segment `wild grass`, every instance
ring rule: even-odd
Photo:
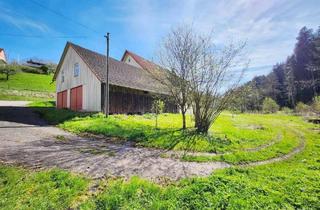
[[[126,181],[119,179],[109,181],[101,185],[102,191],[79,206],[83,209],[133,209],[137,207],[139,209],[317,209],[320,205],[320,151],[319,134],[310,130],[314,125],[308,124],[301,121],[301,126],[297,125],[299,129],[300,134],[304,136],[307,142],[306,147],[303,151],[292,158],[281,162],[261,166],[251,167],[235,167],[228,169],[217,171],[209,177],[203,178],[190,178],[167,185],[159,185],[134,177],[130,180]]]
[[[17,167],[7,166],[0,164],[0,209],[67,209],[72,206],[75,205],[78,198],[86,193],[88,187],[89,181],[88,179],[68,173],[64,171],[56,169],[47,171],[35,172]]]
[[[139,115],[111,115],[108,119],[101,113],[96,114],[92,113],[79,113],[68,110],[58,110],[52,107],[45,107],[44,102],[38,102],[32,106],[38,107],[38,112],[46,119],[53,124],[58,124],[59,127],[77,134],[92,134],[103,135],[107,137],[115,137],[133,142],[140,146],[157,148],[169,150],[185,150],[193,152],[204,152],[215,153],[218,155],[198,155],[186,154],[180,158],[184,161],[202,162],[217,161],[222,161],[234,164],[238,164],[265,160],[281,156],[292,151],[300,145],[303,140],[302,136],[297,135],[296,131],[301,123],[304,123],[300,117],[290,115],[278,114],[233,114],[229,112],[223,112],[210,130],[208,135],[196,133],[193,128],[193,122],[191,116],[187,116],[187,121],[188,129],[184,131],[180,129],[182,123],[180,114],[171,114],[167,113],[159,115],[158,120],[158,128],[155,127],[155,116],[151,114]]]
[[[241,114],[233,116],[227,112],[221,115],[211,131],[211,135],[221,140],[223,136],[226,142],[212,142],[200,137],[195,144],[206,152],[208,146],[229,154],[221,154],[219,158],[224,157],[224,160],[232,163],[247,162],[270,158],[275,155],[284,154],[296,147],[302,137],[305,141],[305,148],[299,153],[289,159],[270,164],[252,167],[237,166],[227,169],[216,171],[208,177],[188,178],[175,182],[166,182],[158,184],[136,177],[126,180],[119,178],[100,180],[95,193],[82,199],[76,199],[84,193],[83,187],[87,184],[58,185],[48,177],[47,172],[27,172],[28,175],[13,167],[0,167],[0,187],[1,207],[6,209],[19,208],[25,209],[34,207],[38,209],[50,207],[59,209],[73,207],[81,209],[317,209],[320,205],[320,144],[319,125],[311,124],[296,116],[280,115]],[[181,120],[179,115],[167,114],[160,115],[159,129],[154,129],[154,120],[151,115],[137,116],[114,115],[107,119],[99,114],[92,114],[88,116],[75,116],[62,122],[61,126],[74,132],[89,132],[126,138],[142,143],[146,146],[164,146],[170,139],[163,138],[167,135],[153,136],[159,132],[175,129],[174,133],[178,138],[183,134],[178,131]],[[258,151],[247,150],[266,144],[280,134],[282,139]],[[62,180],[73,180],[74,176],[65,172],[59,182],[66,183]],[[57,119],[58,111],[50,108],[48,112],[53,112],[51,117]],[[192,120],[188,117],[188,126],[192,127]],[[149,135],[155,137],[148,140]],[[28,178],[29,176],[38,178],[34,179]],[[29,190],[31,185],[36,186]],[[50,187],[55,186],[54,190]]]

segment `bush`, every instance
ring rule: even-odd
[[[314,98],[313,101],[312,105],[311,106],[313,112],[319,115],[320,115],[320,96],[318,96]]]
[[[50,73],[49,70],[48,66],[44,65],[40,67],[40,68],[44,74],[49,74]]]
[[[266,113],[274,113],[278,111],[279,109],[279,105],[271,98],[268,97],[264,99],[263,104],[263,112]]]
[[[42,70],[40,69],[34,68],[27,66],[21,66],[21,71],[27,73],[42,74]]]
[[[295,112],[302,114],[302,113],[306,113],[310,112],[310,106],[307,106],[309,105],[302,103],[304,102],[298,102],[298,103],[295,108]]]
[[[286,114],[290,114],[294,111],[288,107],[284,107],[280,110],[284,113]]]

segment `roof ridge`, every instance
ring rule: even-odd
[[[153,64],[153,65],[157,65],[158,67],[158,64],[157,64],[152,61],[150,61],[150,60],[145,58],[141,56],[136,53],[126,49],[126,51],[130,54],[135,56],[143,60]]]

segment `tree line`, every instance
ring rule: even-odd
[[[273,65],[272,72],[265,76],[258,76],[240,87],[239,87],[237,96],[230,105],[232,109],[236,109],[242,111],[261,111],[263,108],[263,101],[267,98],[271,98],[281,107],[295,108],[299,104],[312,104],[319,94],[320,90],[320,27],[315,31],[304,26],[299,32],[293,53],[293,54],[287,57],[286,61]]]

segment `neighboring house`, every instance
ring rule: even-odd
[[[0,64],[6,64],[7,62],[5,53],[4,49],[0,48]]]
[[[152,62],[147,60],[140,56],[134,53],[127,50],[126,50],[122,57],[121,61],[122,61],[136,67],[141,68],[151,73],[154,73],[154,71],[161,68],[161,67]]]
[[[36,68],[40,68],[45,65],[46,65],[43,61],[30,59],[26,61],[25,65],[28,66]]]
[[[53,79],[56,80],[57,103],[57,108],[68,108],[79,111],[101,111],[104,106],[104,87],[106,80],[106,56],[105,56],[69,42],[66,45]],[[109,58],[109,68],[110,100],[109,105],[110,113],[137,113],[141,114],[151,112],[152,103],[155,96],[159,96],[168,98],[168,94],[165,87],[155,80],[153,78],[148,71],[128,64],[124,62]],[[167,102],[166,107],[166,112],[177,112],[176,106]]]
[[[41,67],[46,65],[49,63],[47,62],[39,59],[33,58],[28,60],[23,64],[23,65],[35,68],[41,68]]]

